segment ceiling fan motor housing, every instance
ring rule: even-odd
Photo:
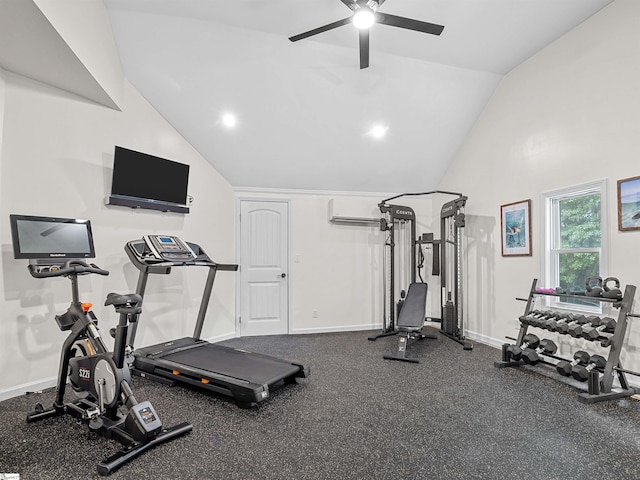
[[[375,12],[379,6],[379,2],[375,0],[357,0],[356,3],[360,8],[365,7],[367,7]]]

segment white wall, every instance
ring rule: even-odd
[[[65,312],[71,299],[69,281],[62,278],[45,280],[31,278],[26,268],[27,260],[14,260],[8,218],[10,213],[81,218],[92,220],[98,265],[110,271],[109,277],[87,276],[80,279],[81,300],[92,302],[104,333],[117,321],[115,314],[103,305],[106,294],[113,291],[124,293],[135,290],[137,273],[124,252],[125,242],[149,233],[176,234],[201,245],[214,259],[230,263],[235,257],[235,199],[231,187],[148,103],[123,77],[121,111],[116,111],[20,76],[0,71],[0,189],[1,291],[0,365],[3,371],[0,381],[0,399],[28,390],[50,385],[57,372],[60,349],[66,333],[59,331],[53,316]],[[189,164],[191,168],[189,192],[195,199],[190,214],[186,215],[106,206],[104,200],[110,192],[114,145],[119,145]],[[192,334],[207,271],[189,268],[175,269],[170,276],[153,276],[149,279],[137,344],[141,346]],[[216,283],[203,334],[203,338],[222,338],[233,336],[235,329],[235,284],[233,276],[220,276]]]
[[[291,234],[290,257],[291,262],[290,279],[290,328],[293,333],[308,333],[347,330],[368,330],[382,328],[382,254],[385,237],[377,225],[347,225],[330,223],[328,218],[329,200],[333,198],[346,199],[356,212],[369,211],[379,218],[378,202],[392,194],[367,195],[352,195],[315,192],[294,192],[290,191],[266,192],[240,190],[236,192],[237,199],[277,199],[290,201],[290,226]],[[418,217],[417,228],[419,233],[431,231],[431,198],[401,198],[391,203],[412,206]],[[429,295],[437,295],[437,290],[433,290]],[[436,238],[440,235],[436,225]],[[317,309],[317,317],[312,316]]]
[[[617,232],[616,180],[639,175],[640,126],[640,44],[637,37],[637,20],[640,16],[640,2],[633,0],[617,0],[507,75],[475,125],[439,188],[463,190],[468,196],[469,272],[467,277],[469,297],[469,330],[502,343],[505,335],[514,335],[525,305],[514,298],[527,296],[533,278],[541,276],[541,193],[548,191],[601,179],[607,179],[609,254],[609,268],[604,274],[617,276],[625,284],[640,285],[640,257],[637,249],[640,232]],[[502,258],[501,253],[500,222],[500,205],[532,198],[533,257]],[[632,318],[624,357],[625,365],[640,371],[640,324]],[[564,353],[570,355],[576,349],[573,343]]]

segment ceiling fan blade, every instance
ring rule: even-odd
[[[351,23],[353,17],[349,17],[326,25],[325,25],[303,33],[291,37],[288,39],[292,42],[295,42],[299,40],[307,38],[314,35],[328,31],[347,24]]]
[[[359,43],[360,65],[360,69],[368,68],[369,64],[369,29],[363,29],[359,31]]]
[[[436,35],[440,35],[444,28],[444,26],[402,17],[384,13],[376,12],[375,15],[376,23],[403,28],[420,32]]]
[[[356,2],[353,0],[341,0],[341,2],[347,6],[349,8],[354,11],[358,8]]]

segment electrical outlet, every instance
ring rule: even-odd
[[[318,310],[314,309],[312,313],[312,317],[314,318],[318,318]]]

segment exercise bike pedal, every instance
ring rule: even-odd
[[[104,423],[103,419],[99,416],[95,416],[91,417],[88,424],[90,429],[93,430],[100,430],[104,427]]]

